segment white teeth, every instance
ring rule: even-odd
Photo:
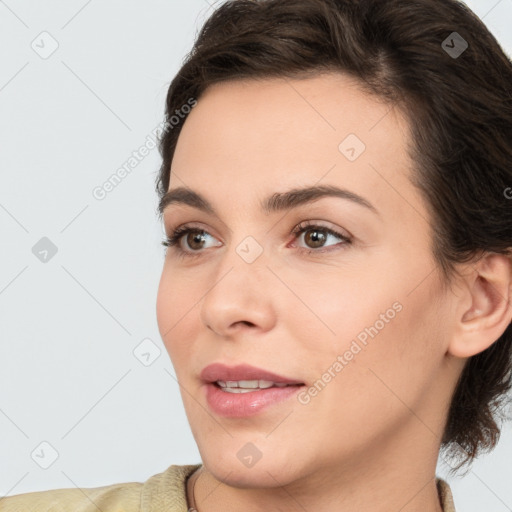
[[[224,391],[233,392],[245,392],[250,391],[256,389],[266,389],[273,386],[280,387],[288,386],[284,383],[275,383],[271,381],[261,380],[242,380],[240,381],[217,381],[217,383]]]
[[[227,388],[222,388],[223,391],[231,393],[248,393],[256,391],[253,389],[235,388],[231,388],[225,387]]]

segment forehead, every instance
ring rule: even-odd
[[[187,118],[180,134],[171,169],[170,189],[185,185],[211,197],[221,191],[229,197],[249,198],[295,187],[299,185],[334,184],[351,189],[358,194],[367,195],[370,190],[373,204],[388,200],[394,200],[396,213],[400,215],[411,206],[398,209],[397,198],[402,195],[403,202],[420,200],[408,179],[412,165],[407,150],[409,131],[407,120],[400,110],[361,90],[356,80],[340,73],[328,73],[302,79],[237,80],[215,84],[207,89]]]

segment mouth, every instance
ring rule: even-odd
[[[302,386],[304,383],[296,384],[292,384],[281,382],[276,382],[265,380],[251,380],[229,381],[219,381],[212,383],[224,392],[235,393],[247,393],[254,392],[258,390],[273,388],[282,388],[292,386]]]
[[[200,378],[207,383],[219,383],[221,387],[254,389],[260,387],[267,388],[273,386],[305,384],[302,381],[280,375],[264,369],[245,364],[241,364],[234,366],[228,366],[222,363],[214,363],[207,366],[201,371]]]
[[[210,410],[217,415],[229,418],[242,418],[256,415],[271,407],[275,407],[289,399],[306,385],[303,381],[282,376],[266,370],[243,364],[231,367],[218,362],[205,367],[200,374],[204,384],[205,398]]]

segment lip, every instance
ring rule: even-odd
[[[203,387],[207,404],[211,411],[217,415],[229,418],[242,418],[257,415],[269,407],[288,400],[304,387],[303,382],[282,376],[266,370],[243,364],[232,367],[227,366],[221,363],[215,363],[207,366],[202,370],[200,376],[204,383]],[[290,385],[285,387],[272,387],[244,393],[232,393],[224,391],[215,383],[219,380],[224,381],[257,380],[264,380]]]
[[[200,374],[200,378],[207,383],[213,383],[217,381],[263,380],[271,381],[275,383],[296,384],[305,384],[298,380],[285,377],[266,370],[245,364],[241,364],[231,367],[221,363],[214,363],[204,367]]]

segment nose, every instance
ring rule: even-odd
[[[237,334],[257,331],[264,332],[270,330],[275,325],[276,317],[276,309],[273,301],[276,296],[272,291],[277,285],[275,276],[267,267],[268,261],[263,252],[255,260],[245,259],[243,252],[237,252],[235,248],[231,248],[225,255],[215,274],[204,297],[201,307],[201,320],[205,326],[223,338],[234,338]]]

